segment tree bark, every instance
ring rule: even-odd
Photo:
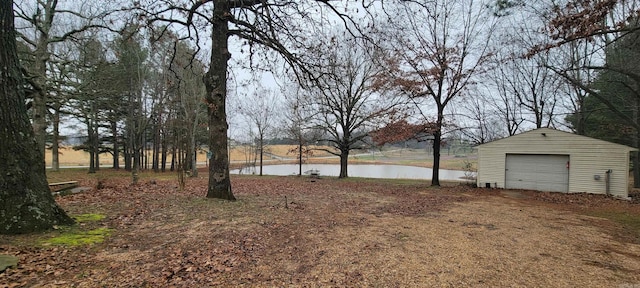
[[[211,60],[209,69],[205,76],[204,81],[207,93],[206,98],[206,103],[208,104],[209,126],[209,136],[210,148],[213,154],[209,163],[209,181],[207,197],[231,200],[235,200],[231,187],[229,175],[229,167],[227,135],[228,127],[226,116],[226,86],[228,62],[230,55],[228,48],[228,20],[231,14],[228,1],[224,0],[215,0],[212,21],[212,39]]]
[[[60,113],[60,103],[56,103],[52,121],[53,126],[52,145],[51,153],[52,155],[51,167],[51,171],[59,171],[59,145],[60,137],[59,133]]]
[[[51,229],[54,225],[67,224],[72,224],[73,220],[57,205],[48,186],[45,171],[44,155],[39,147],[27,115],[22,77],[18,62],[13,10],[13,1],[0,1],[0,144],[0,189],[0,234],[13,234],[26,233]]]
[[[633,156],[633,175],[634,181],[633,188],[640,188],[640,152],[635,151]],[[633,113],[634,119],[640,124],[640,99],[636,98],[636,102],[634,106]],[[634,136],[632,140],[633,146],[634,148],[638,148],[640,143],[640,129],[635,129]]]
[[[33,68],[34,83],[36,83],[36,88],[37,92],[33,94],[32,111],[33,109],[32,120],[32,124],[34,135],[39,147],[39,151],[44,155],[46,146],[47,110],[47,103],[49,99],[47,83],[48,72],[47,65],[51,57],[48,48],[50,37],[50,33],[56,13],[58,1],[54,0],[47,0],[37,5],[43,14],[36,16],[40,19],[34,17],[34,21],[39,22],[35,42],[36,44],[34,52],[35,60]]]
[[[111,123],[110,123],[113,142],[113,164],[112,168],[116,170],[120,169],[119,158],[119,151],[120,153],[119,141],[117,133],[117,122],[115,121],[111,121]]]
[[[436,128],[434,132],[433,147],[433,162],[432,177],[432,181],[431,186],[440,186],[439,177],[440,155],[442,136],[442,127],[444,119],[444,107],[438,108],[438,114],[436,122]]]
[[[348,146],[347,148],[342,150],[340,156],[340,171],[339,178],[347,178],[348,176],[348,170],[347,172],[348,167],[348,163],[349,151]]]
[[[160,171],[165,173],[166,167],[167,155],[168,151],[167,146],[167,142],[166,135],[163,134],[161,144],[162,148],[161,146],[162,153],[161,151],[161,158],[160,163],[161,167]]]
[[[259,176],[263,176],[263,169],[264,145],[264,136],[262,132],[260,132],[259,139],[259,147],[260,151],[259,158],[259,167],[260,171],[259,172]]]
[[[89,154],[89,168],[88,173],[92,173],[90,174],[96,173],[95,164],[94,139],[93,141],[94,133],[94,128],[93,126],[94,124],[92,119],[88,118],[87,121],[87,147]]]
[[[298,147],[299,153],[298,158],[299,156],[299,171],[298,176],[302,176],[302,172],[303,156],[303,140],[301,136],[300,136],[298,140],[299,140]]]
[[[94,154],[95,154],[94,159],[94,167],[96,171],[100,170],[100,159],[99,161],[100,148],[99,133],[97,119],[98,116],[96,114],[96,122],[94,128],[93,139],[93,143],[92,143]]]
[[[160,171],[159,163],[160,153],[160,133],[161,129],[160,128],[161,117],[160,115],[155,119],[157,119],[155,125],[153,138],[152,167],[153,171],[157,173]]]

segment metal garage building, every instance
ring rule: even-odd
[[[547,128],[541,128],[478,146],[478,158],[477,183],[479,187],[493,187],[511,189],[526,189],[544,191],[577,193],[582,192],[601,194],[609,194],[622,198],[628,198],[629,162],[629,152],[638,150],[627,146]]]

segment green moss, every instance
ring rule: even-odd
[[[62,234],[56,237],[42,241],[42,245],[49,245],[72,246],[89,245],[103,242],[105,238],[109,236],[113,230],[106,228],[99,228],[94,230],[86,231],[69,231]]]
[[[91,213],[89,214],[82,214],[73,216],[74,219],[78,222],[88,222],[99,221],[105,218],[106,216],[103,214],[95,214]]]

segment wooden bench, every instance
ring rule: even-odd
[[[74,188],[78,186],[78,181],[67,181],[65,182],[49,183],[49,186],[52,192],[56,192],[68,189]]]

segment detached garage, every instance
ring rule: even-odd
[[[523,189],[543,191],[576,193],[583,192],[601,194],[609,194],[622,198],[628,198],[629,163],[629,154],[636,149],[627,146],[547,128],[541,128],[478,146],[478,160],[477,183],[479,187],[490,187],[512,189]]]

